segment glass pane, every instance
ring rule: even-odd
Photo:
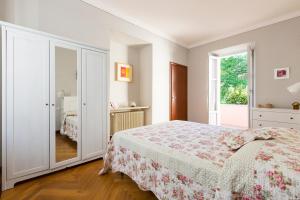
[[[56,109],[56,162],[60,162],[66,160],[77,157],[77,145],[78,119],[77,112],[78,108],[77,97],[77,53],[75,50],[65,49],[67,48],[55,47],[55,69]]]

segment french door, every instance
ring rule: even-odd
[[[223,119],[221,120],[221,107],[220,102],[221,84],[221,59],[225,57],[209,56],[209,101],[208,105],[209,109],[209,124],[214,125],[221,125],[221,121],[223,124]],[[254,46],[249,44],[243,47],[243,52],[247,52],[248,72],[248,87],[247,85],[248,91],[248,111],[247,113],[248,127],[252,127],[251,121],[252,115],[251,109],[255,104],[255,71]],[[222,112],[224,110],[222,106]],[[233,113],[230,115],[235,115]],[[237,54],[232,54],[235,55]],[[241,116],[244,117],[246,116]]]
[[[209,56],[209,124],[212,125],[220,125],[220,66],[220,58],[213,56]]]

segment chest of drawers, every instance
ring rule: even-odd
[[[252,126],[253,128],[266,127],[280,127],[300,129],[300,111],[288,109],[273,109],[257,108],[253,108],[252,111]]]

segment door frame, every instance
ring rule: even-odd
[[[253,109],[256,105],[256,75],[255,77],[256,71],[256,62],[255,57],[256,59],[255,52],[255,43],[251,43],[253,44],[249,44],[247,48],[248,64],[248,107],[249,111],[248,114],[249,120],[248,125],[249,123],[249,128],[251,128],[253,127],[252,118],[253,114],[252,111]]]
[[[220,66],[220,62],[221,56],[209,55],[209,76],[209,82],[208,87],[209,85],[208,96],[208,123],[211,124],[211,115],[213,111],[216,116],[215,117],[216,124],[213,125],[220,125],[221,114],[220,111],[220,78],[221,72],[220,68],[218,68],[216,72],[217,77],[215,80],[211,80],[213,79],[212,77],[213,71],[212,66],[213,64],[212,59],[216,59],[217,61],[217,67],[221,67]],[[212,111],[210,110],[211,104],[212,99],[210,98],[212,97],[211,84],[212,81],[216,81],[216,89],[217,95],[215,98],[215,110]]]
[[[248,73],[248,124],[249,128],[252,128],[252,108],[255,107],[256,103],[256,81],[255,74],[256,70],[255,59],[255,45],[254,41],[249,43],[244,44],[240,45],[237,46],[242,47],[244,48],[238,52],[232,52],[231,54],[227,54],[226,56],[218,55],[217,55],[212,52],[208,53],[209,59],[209,70],[208,78],[209,76],[208,85],[208,92],[209,90],[208,97],[208,118],[209,120],[209,115],[210,109],[209,111],[210,105],[210,91],[211,93],[210,83],[211,79],[210,78],[211,69],[210,56],[218,58],[226,57],[228,55],[235,55],[239,54],[243,52],[247,53]],[[233,48],[236,46],[231,46],[233,47],[229,47],[229,48]],[[226,49],[228,48],[223,48]]]
[[[185,67],[188,71],[188,67],[184,65],[176,63],[171,61],[169,64],[170,66],[169,71],[170,69],[169,76],[169,120],[172,120],[172,87],[173,89],[172,84],[172,67],[175,65],[182,67]],[[187,96],[187,113],[188,111],[188,94]],[[188,82],[187,84],[187,95],[188,93]],[[187,74],[187,81],[188,79],[188,72]],[[188,112],[187,115],[188,117]]]

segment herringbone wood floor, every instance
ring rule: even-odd
[[[141,191],[135,183],[130,178],[125,175],[123,177],[118,173],[114,174],[110,172],[110,173],[103,176],[98,176],[97,174],[99,170],[103,165],[103,161],[101,160],[89,163],[41,177],[30,180],[16,185],[14,189],[8,190],[2,193],[1,200],[75,200],[154,200],[156,199],[153,193]]]
[[[56,133],[56,162],[58,162],[66,160],[73,158],[77,156],[77,142],[72,141],[68,136],[64,136],[59,133]]]

